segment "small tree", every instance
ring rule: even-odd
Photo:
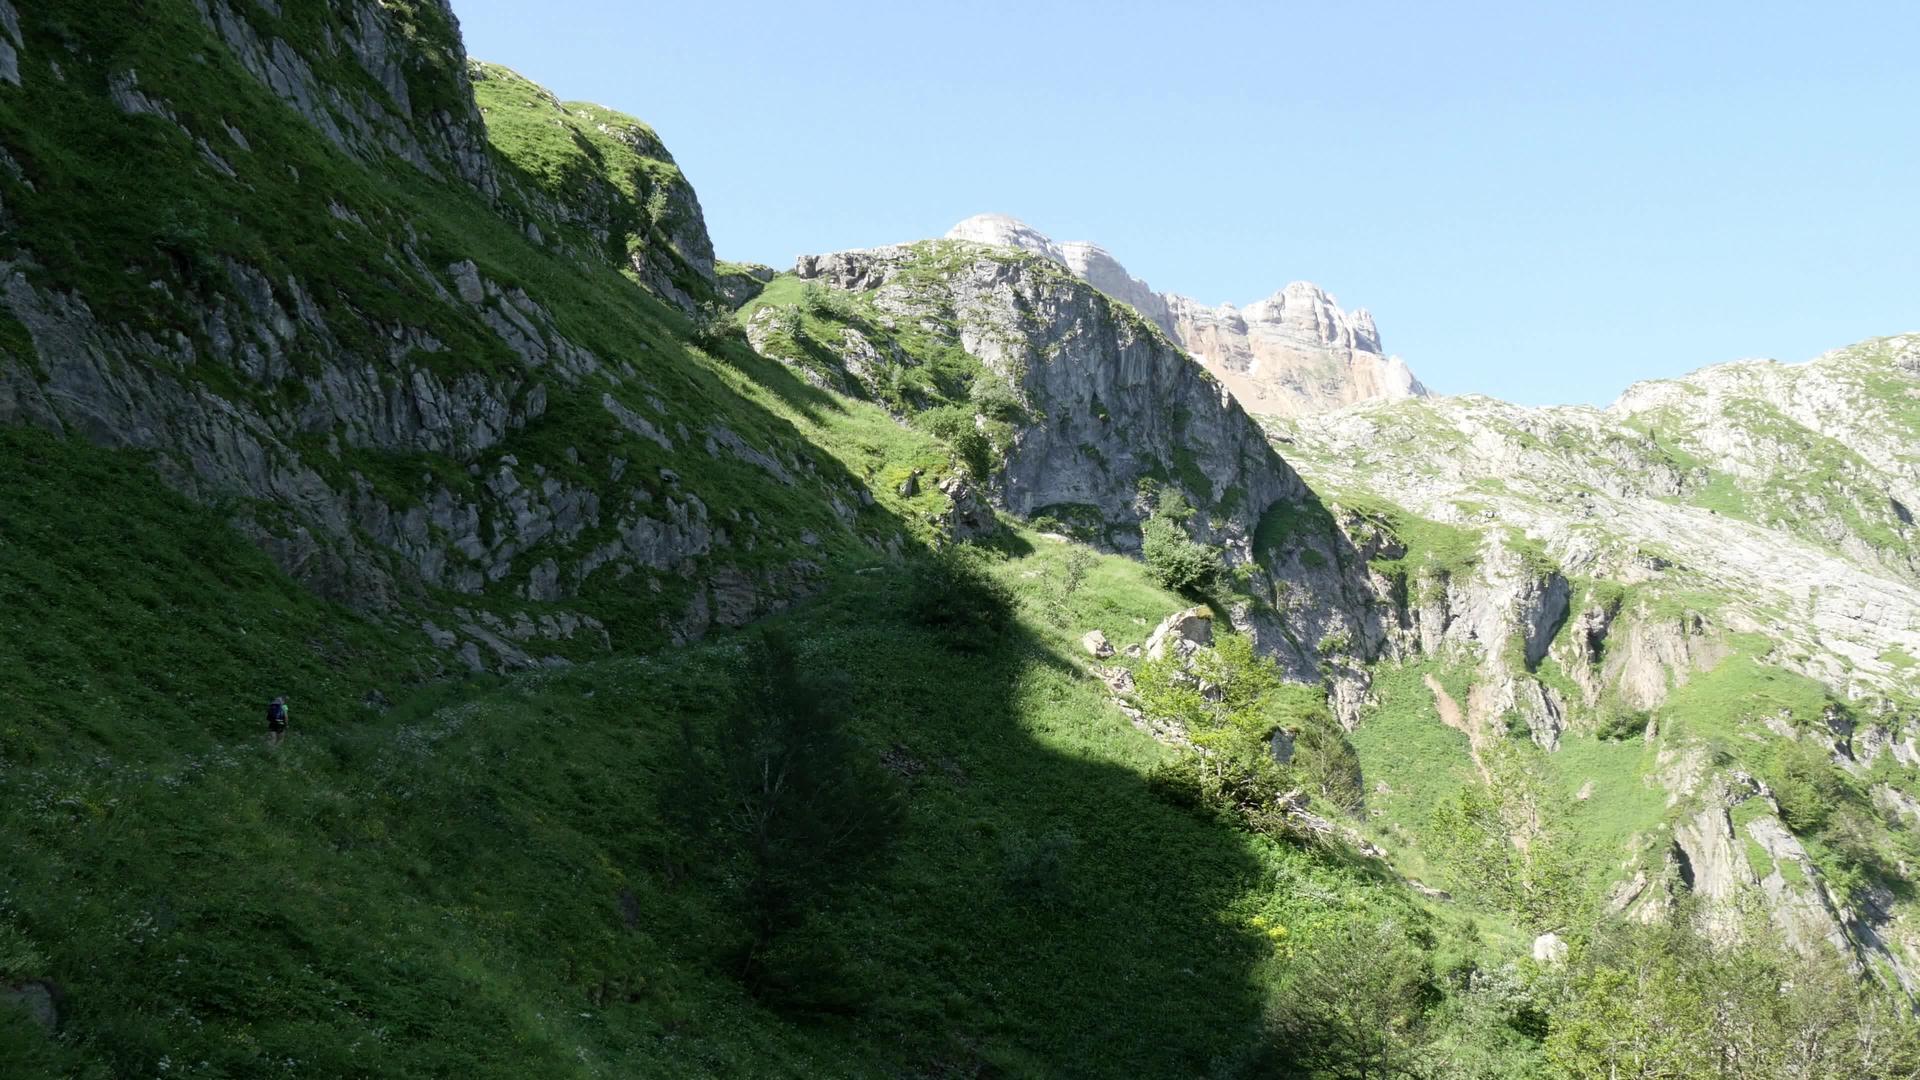
[[[733,958],[738,975],[753,993],[792,1004],[815,1004],[842,985],[831,951],[818,936],[801,933],[836,891],[879,857],[899,828],[903,809],[887,777],[846,732],[849,693],[843,674],[808,669],[788,641],[770,630],[750,644],[738,672],[733,699],[717,731],[706,741],[688,724],[680,775],[663,789],[670,817],[690,826],[693,837],[719,849],[715,861],[732,890],[746,929]]]
[[[1272,1046],[1280,1074],[1358,1080],[1425,1076],[1419,1051],[1426,1026],[1426,1013],[1438,999],[1425,949],[1393,919],[1356,915],[1308,945],[1291,966],[1268,1017]]]
[[[1160,490],[1155,511],[1142,523],[1142,556],[1152,577],[1162,586],[1178,592],[1193,594],[1212,584],[1222,569],[1221,555],[1218,548],[1194,542],[1187,531],[1186,523],[1195,513],[1178,490],[1166,488]]]

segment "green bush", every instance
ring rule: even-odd
[[[683,722],[682,753],[662,791],[662,812],[682,829],[731,894],[744,928],[729,964],[750,992],[789,1007],[841,1006],[847,980],[833,944],[820,925],[830,899],[880,858],[902,825],[904,805],[887,776],[844,730],[849,692],[843,672],[809,669],[786,638],[770,630],[751,642],[735,674],[734,700],[717,730],[706,734]]]
[[[1075,843],[1073,835],[1064,829],[1054,829],[1036,836],[1019,835],[1008,840],[1003,846],[1002,885],[1009,895],[1022,902],[1038,906],[1053,906],[1063,901],[1069,890],[1070,857]]]
[[[1834,811],[1848,796],[1845,782],[1818,751],[1797,739],[1783,744],[1766,778],[1786,824],[1797,833],[1804,835],[1818,832],[1826,827]]]
[[[1318,707],[1294,723],[1295,745],[1292,767],[1302,787],[1331,806],[1348,813],[1359,811],[1364,802],[1364,784],[1358,755],[1338,723],[1327,709],[1323,699],[1315,703]]]
[[[1272,1075],[1326,1077],[1423,1077],[1421,1046],[1427,1032],[1427,1015],[1439,1000],[1427,954],[1433,942],[1411,934],[1393,919],[1353,917],[1313,940],[1290,965],[1283,990],[1276,995],[1268,1021]]]
[[[975,481],[984,481],[990,476],[994,465],[994,451],[991,437],[976,424],[974,411],[964,406],[948,405],[928,409],[914,417],[914,424],[943,442]]]
[[[851,312],[851,301],[845,293],[816,281],[810,281],[802,288],[802,306],[808,314],[821,318],[846,318]]]
[[[1599,739],[1611,741],[1624,741],[1643,736],[1651,714],[1647,711],[1617,707],[1601,718],[1594,733]]]
[[[710,352],[718,350],[730,342],[745,342],[745,331],[734,319],[731,312],[719,304],[710,302],[702,305],[699,311],[693,316],[692,337],[693,343]]]
[[[907,611],[914,621],[940,634],[948,647],[961,652],[984,652],[996,645],[1013,620],[1016,602],[1012,591],[989,573],[984,564],[984,556],[971,547],[961,546],[913,558],[907,570]]]
[[[1146,786],[1153,796],[1170,805],[1187,810],[1198,809],[1207,804],[1207,787],[1199,756],[1191,753],[1182,753],[1156,763],[1146,772]]]
[[[1142,556],[1152,577],[1165,588],[1187,594],[1197,593],[1213,583],[1223,568],[1219,549],[1192,541],[1184,524],[1194,513],[1179,492],[1172,489],[1161,489],[1156,509],[1142,524]]]

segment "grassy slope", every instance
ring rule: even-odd
[[[893,863],[838,911],[832,931],[852,949],[871,1004],[851,1018],[794,1022],[753,1005],[716,967],[729,916],[701,884],[670,880],[653,778],[673,747],[678,716],[712,713],[736,649],[731,641],[518,678],[404,686],[412,660],[380,631],[311,600],[205,512],[151,484],[139,459],[10,431],[0,491],[7,512],[0,590],[23,628],[0,653],[10,709],[0,790],[0,829],[21,840],[0,855],[0,924],[9,978],[53,976],[70,994],[63,1041],[50,1046],[16,1023],[0,1034],[8,1075],[35,1075],[21,1054],[61,1057],[56,1073],[210,1075],[882,1075],[887,1068],[1001,1067],[1009,1076],[1193,1072],[1243,1039],[1262,1003],[1274,947],[1249,922],[1259,914],[1308,934],[1346,906],[1396,905],[1395,893],[1334,864],[1168,808],[1148,796],[1138,774],[1164,751],[1125,723],[1073,657],[1072,639],[1094,625],[1132,641],[1181,601],[1150,586],[1134,563],[1099,558],[1076,593],[1061,596],[1067,546],[1027,536],[998,571],[1024,595],[1020,632],[994,652],[953,655],[901,617],[892,575],[848,575],[824,600],[785,617],[813,662],[853,674],[860,736],[913,764],[909,826]],[[1012,852],[1056,832],[1071,839],[1059,888],[1037,901],[1018,900],[1002,886]],[[259,701],[274,691],[293,695],[296,734],[276,753],[259,739]],[[99,505],[60,498],[82,482],[102,493]],[[397,702],[385,712],[359,704],[377,686]]]
[[[865,509],[851,529],[841,524],[820,489],[851,490],[853,480],[795,429],[789,417],[835,410],[816,392],[731,340],[706,351],[690,345],[687,319],[645,293],[604,257],[577,261],[567,251],[594,251],[591,236],[568,229],[566,251],[535,246],[514,219],[528,214],[513,192],[548,185],[536,161],[495,160],[509,191],[498,209],[458,182],[435,180],[394,159],[369,167],[342,154],[245,72],[184,2],[114,1],[83,21],[44,7],[25,12],[24,86],[0,96],[0,143],[20,171],[0,167],[0,194],[11,228],[0,236],[0,254],[30,253],[29,277],[83,295],[97,317],[169,338],[182,333],[205,353],[197,312],[229,290],[225,259],[256,268],[276,285],[294,277],[312,297],[343,353],[379,366],[396,325],[424,331],[445,345],[443,352],[392,359],[381,375],[406,380],[416,364],[446,375],[474,372],[547,388],[546,413],[471,460],[347,445],[340,457],[324,452],[326,432],[286,433],[305,461],[339,490],[352,490],[362,477],[398,508],[422,501],[444,486],[463,496],[511,456],[565,482],[599,489],[611,507],[624,505],[636,481],[657,501],[670,494],[658,471],[668,467],[717,511],[737,509],[780,524],[719,556],[750,573],[803,559],[830,562],[863,557],[866,539],[898,532],[893,506]],[[465,259],[505,289],[521,288],[548,311],[566,337],[629,377],[590,378],[576,385],[528,367],[462,305],[435,301],[450,286],[444,268]],[[621,568],[611,565],[590,581],[574,608],[602,619],[618,646],[646,649],[668,639],[660,617],[683,611],[690,585],[672,572],[615,583]],[[204,359],[182,376],[272,416],[298,412],[308,394],[298,379],[266,384]],[[121,114],[100,93],[111,74],[137,71],[139,85],[233,164],[239,179],[219,175],[181,128],[158,116]],[[700,431],[723,425],[758,449],[815,466],[814,483],[779,485],[748,463],[705,451]],[[643,416],[666,415],[693,434],[670,451],[609,423],[603,393]],[[284,18],[244,5],[263,30],[311,42],[329,13],[311,2],[285,5]],[[549,552],[536,544],[487,596],[438,598],[505,614],[529,607],[508,595]],[[641,152],[593,147],[609,170],[672,169]],[[305,334],[285,346],[296,373],[310,374],[326,361]],[[364,87],[368,77],[348,60],[319,73],[345,87]],[[0,325],[0,349],[19,352],[23,335]],[[625,485],[608,480],[609,461],[627,464]],[[610,538],[611,519],[576,547]],[[65,79],[51,78],[44,58],[58,55]],[[248,150],[225,135],[226,124],[245,134]],[[334,218],[330,205],[356,215],[357,222]],[[431,282],[402,254],[416,253]],[[267,512],[259,523],[276,529],[279,515]],[[525,149],[507,130],[506,149]]]

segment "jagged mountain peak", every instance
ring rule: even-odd
[[[1232,304],[1207,305],[1180,294],[1158,292],[1130,272],[1110,251],[1090,241],[1057,242],[1032,226],[1008,215],[988,212],[963,220],[946,233],[946,238],[1017,249],[1052,260],[1104,292],[1136,308],[1221,379],[1250,412],[1291,415],[1321,412],[1368,400],[1425,396],[1427,391],[1401,358],[1385,355],[1374,317],[1366,309],[1342,310],[1333,296],[1312,282],[1293,281],[1266,298],[1238,307]]]

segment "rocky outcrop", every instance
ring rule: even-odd
[[[635,118],[591,104],[560,102],[552,93],[503,66],[470,60],[465,67],[488,121],[510,128],[514,139],[532,139],[537,131],[540,169],[521,172],[511,182],[519,201],[533,209],[525,225],[531,242],[565,248],[574,258],[591,265],[613,264],[631,272],[651,292],[689,314],[720,291],[713,250],[697,194],[655,132]]]
[[[215,508],[307,587],[442,648],[451,667],[516,668],[627,644],[685,640],[777,610],[818,587],[824,546],[899,539],[852,528],[871,495],[851,476],[810,456],[788,426],[742,400],[687,389],[696,358],[677,344],[678,317],[660,313],[620,270],[688,309],[711,294],[712,252],[692,189],[645,125],[590,106],[561,106],[531,83],[532,106],[589,169],[544,185],[525,162],[490,147],[452,14],[443,2],[333,4],[296,40],[273,5],[180,0],[191,47],[232,56],[191,80],[165,68],[79,70],[111,56],[79,57],[51,84],[62,108],[151,125],[154,137],[129,146],[155,169],[187,169],[226,230],[216,244],[201,226],[168,227],[157,262],[91,277],[59,253],[101,243],[93,213],[74,211],[70,235],[38,249],[20,221],[68,212],[58,157],[22,165],[0,154],[0,424],[28,424],[149,456],[162,480]],[[324,181],[253,150],[303,140],[329,165]],[[0,9],[0,37],[23,49],[55,35],[38,10],[21,20]],[[250,134],[218,118],[208,94],[245,102],[244,123],[269,113],[279,126]],[[805,491],[793,520],[763,521],[764,494]],[[411,220],[397,209],[426,192],[447,218]],[[986,528],[980,499],[958,499],[957,528]],[[141,217],[167,221],[197,212],[201,203],[146,207]],[[504,86],[503,69],[475,69]]]
[[[1672,413],[1638,407],[1627,415],[1587,408],[1524,408],[1485,398],[1449,398],[1367,405],[1272,425],[1289,457],[1319,490],[1371,492],[1426,518],[1462,528],[1498,527],[1525,534],[1570,576],[1603,580],[1639,598],[1616,628],[1614,613],[1587,605],[1573,613],[1573,632],[1554,654],[1597,694],[1602,682],[1622,687],[1633,707],[1650,708],[1691,672],[1713,665],[1721,654],[1711,639],[1732,632],[1759,632],[1778,644],[1771,654],[1782,665],[1854,695],[1912,691],[1914,670],[1903,658],[1920,656],[1920,588],[1895,564],[1825,543],[1803,514],[1776,515],[1758,508],[1768,489],[1741,481],[1723,490],[1752,492],[1740,514],[1722,511],[1714,474],[1692,450],[1682,449]],[[1920,394],[1920,380],[1893,362],[1902,346],[1871,344],[1815,363],[1800,379],[1878,387],[1879,398],[1896,404]],[[1790,439],[1769,416],[1736,410],[1718,415],[1716,441],[1732,446],[1751,439]],[[1862,423],[1903,431],[1893,406],[1873,406],[1861,392]],[[1708,400],[1682,388],[1635,391],[1633,399]],[[1877,433],[1864,443],[1898,441]],[[1803,431],[1802,446],[1818,443]]]
[[[1147,638],[1144,647],[1146,657],[1151,660],[1166,659],[1171,652],[1175,659],[1186,659],[1199,649],[1212,644],[1212,615],[1206,608],[1196,607],[1172,614],[1164,619]]]
[[[1156,505],[1142,496],[1142,482],[1179,491],[1196,512],[1185,526],[1196,540],[1220,547],[1226,565],[1241,568],[1248,590],[1228,614],[1296,678],[1335,683],[1337,705],[1350,716],[1359,708],[1367,678],[1361,665],[1329,658],[1375,656],[1385,641],[1363,560],[1336,529],[1300,533],[1281,545],[1260,549],[1255,540],[1268,519],[1316,519],[1318,502],[1232,395],[1146,319],[1043,257],[967,243],[935,241],[800,258],[794,271],[802,280],[860,296],[861,310],[874,312],[814,343],[838,355],[840,367],[830,375],[802,366],[825,384],[880,385],[903,368],[927,362],[918,354],[933,346],[960,352],[981,367],[972,394],[997,401],[975,424],[1006,424],[1005,445],[995,445],[987,487],[994,504],[1017,515],[1075,521],[1096,542],[1122,552],[1139,550],[1141,524]],[[750,338],[772,343],[783,316],[764,306],[749,319]]]
[[[456,18],[446,0],[430,0],[402,6],[359,0],[340,6],[322,35],[296,41],[259,28],[251,6],[223,0],[193,0],[202,20],[216,33],[242,67],[339,148],[370,164],[389,153],[433,176],[455,175],[489,197],[500,192],[484,129],[467,80]],[[357,65],[380,92],[324,74],[343,62]]]
[[[1105,249],[1090,243],[1057,244],[1026,224],[1003,215],[988,214],[966,219],[947,232],[947,238],[1026,251],[1058,263],[1108,295],[1131,306],[1202,363],[1251,413],[1290,415],[1336,409],[1359,401],[1424,396],[1427,392],[1400,358],[1385,356],[1371,315],[1367,311],[1343,312],[1326,292],[1307,282],[1294,282],[1267,299],[1239,308],[1227,304],[1212,308],[1180,295],[1158,292],[1131,274]]]
[[[1801,364],[1745,361],[1706,368],[1681,378],[1636,384],[1607,410],[1608,417],[1656,432],[1663,444],[1700,462],[1688,494],[1716,511],[1788,533],[1875,569],[1920,584],[1913,508],[1920,503],[1920,467],[1910,449],[1920,434],[1914,403],[1920,391],[1920,334],[1862,342]]]

